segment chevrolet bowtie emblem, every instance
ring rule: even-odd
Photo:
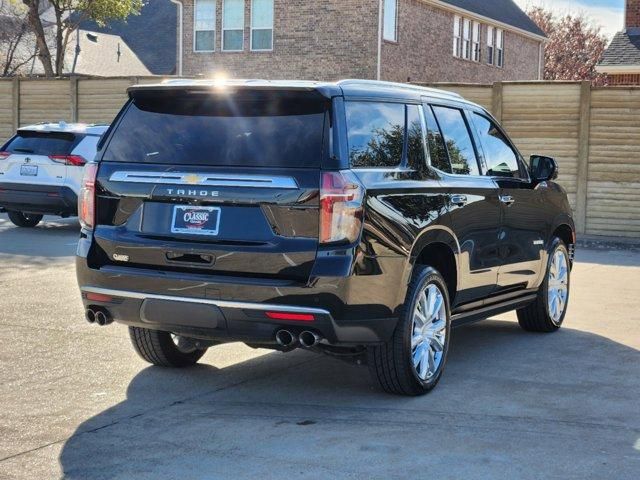
[[[188,175],[184,177],[184,181],[189,184],[194,185],[195,185],[201,182],[201,177],[197,175]]]

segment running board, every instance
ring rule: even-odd
[[[452,315],[452,327],[458,327],[484,320],[492,316],[508,312],[523,307],[527,305],[536,299],[537,294],[532,294],[520,297],[514,299],[483,307],[475,310],[463,312]]]

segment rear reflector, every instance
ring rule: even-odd
[[[113,301],[113,297],[107,295],[96,293],[86,293],[86,299],[90,301],[92,301],[103,302],[108,303]]]
[[[302,314],[283,312],[266,312],[266,316],[271,319],[277,320],[296,321],[307,322],[311,322],[315,320],[314,315],[310,314]]]

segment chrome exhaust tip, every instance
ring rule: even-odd
[[[313,332],[309,331],[303,331],[300,335],[299,340],[301,345],[305,348],[311,348],[317,345],[321,341],[321,337],[317,334]]]
[[[88,322],[88,323],[92,324],[96,322],[96,317],[95,319],[96,313],[95,311],[91,309],[87,309],[85,313],[85,317]]]
[[[294,346],[297,342],[295,335],[291,332],[287,330],[279,330],[276,334],[276,342],[281,346],[286,348],[290,348]]]
[[[96,311],[95,312],[95,323],[96,323],[100,326],[105,326],[110,324],[114,321],[108,311],[104,310],[98,310]]]

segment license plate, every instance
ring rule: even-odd
[[[172,233],[215,236],[218,235],[221,213],[220,207],[201,207],[179,206],[174,206],[173,218],[171,228]]]
[[[20,171],[20,175],[23,176],[37,176],[38,174],[38,166],[36,165],[32,165],[24,164],[26,165],[21,165]]]

